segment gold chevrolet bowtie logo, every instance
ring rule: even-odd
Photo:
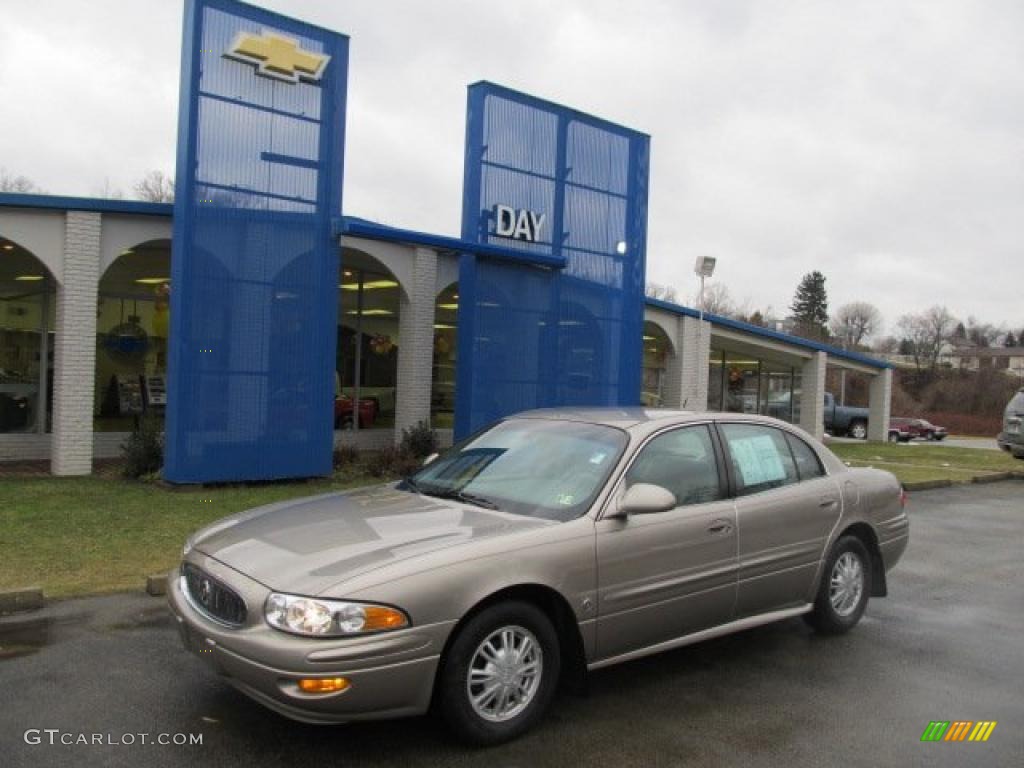
[[[242,62],[256,65],[258,73],[269,77],[296,84],[300,79],[314,82],[319,80],[331,56],[301,49],[297,40],[267,31],[259,35],[246,32],[240,32],[224,55]]]

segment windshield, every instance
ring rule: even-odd
[[[626,433],[612,427],[568,421],[537,419],[511,419],[499,423],[457,445],[398,486],[425,495],[456,499],[483,507],[552,520],[570,520],[585,512],[603,485],[626,445]]]

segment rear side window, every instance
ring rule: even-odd
[[[743,496],[796,483],[799,478],[793,457],[784,435],[780,430],[759,425],[737,424],[725,424],[720,427],[727,447],[737,488],[737,495]]]
[[[825,475],[824,469],[817,455],[809,445],[797,437],[789,433],[784,434],[793,454],[800,480],[808,480]]]

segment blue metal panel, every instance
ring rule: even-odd
[[[348,55],[347,37],[231,0],[188,0],[185,13],[172,262],[172,291],[164,477],[181,483],[264,479],[325,474],[331,470],[337,301],[338,245],[332,234],[332,219],[340,215]],[[283,35],[302,50],[331,57],[317,79],[286,82],[258,73],[256,64],[225,56],[240,33]]]
[[[558,405],[626,405],[639,403],[641,368],[649,138],[641,133],[489,83],[478,83],[469,88],[462,239],[477,244],[460,257],[457,383],[455,430],[459,438],[502,416],[527,408]],[[544,216],[544,223],[534,237],[500,235],[496,205]],[[525,265],[486,251],[491,247],[523,254],[541,265],[547,258],[564,263],[564,270]]]

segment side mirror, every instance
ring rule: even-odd
[[[619,502],[617,512],[613,517],[625,517],[632,514],[645,514],[662,512],[673,509],[678,505],[675,495],[666,489],[658,485],[643,483],[637,483],[628,489]]]
[[[439,453],[435,452],[427,456],[423,461],[422,465],[425,466],[433,462],[439,455]]]

